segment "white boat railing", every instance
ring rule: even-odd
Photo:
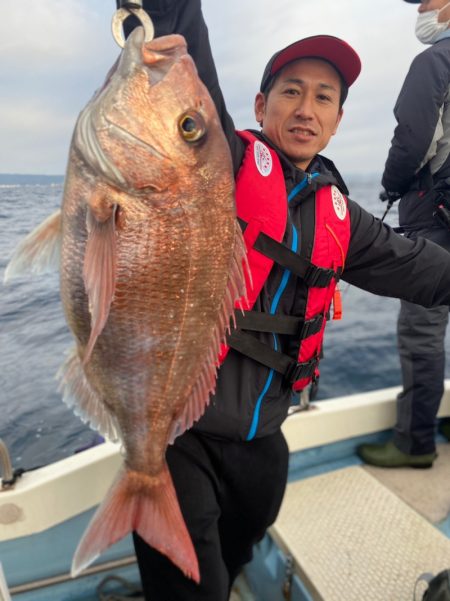
[[[28,472],[9,489],[0,490],[0,542],[42,531],[93,508],[103,499],[122,462],[120,445],[107,442],[41,468]],[[401,388],[396,387],[312,403],[309,410],[290,416],[282,426],[291,453],[393,428],[396,416],[396,397]],[[439,416],[450,416],[450,380],[446,380]]]

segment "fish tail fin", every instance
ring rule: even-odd
[[[73,559],[71,573],[74,577],[91,564],[107,548],[133,531],[137,532],[145,542],[166,556],[183,571],[186,576],[198,583],[200,579],[197,557],[189,534],[180,510],[174,487],[167,465],[156,478],[138,472],[122,471],[106,497],[93,517],[78,546]]]
[[[5,283],[17,277],[33,274],[38,275],[59,270],[61,243],[61,211],[59,210],[50,216],[25,237],[15,250],[12,257],[7,266],[4,276]]]

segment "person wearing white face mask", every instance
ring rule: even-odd
[[[419,12],[417,19],[415,31],[418,40],[425,44],[432,44],[443,38],[442,34],[446,32],[450,23],[450,2],[444,2],[437,0],[427,0],[420,3]],[[443,6],[433,8],[440,3]],[[413,2],[413,0],[405,0],[408,2]]]
[[[419,5],[415,33],[420,42],[432,45],[414,58],[401,90],[394,111],[397,123],[381,182],[385,190],[380,195],[380,200],[389,200],[389,206],[400,197],[399,222],[406,237],[413,239],[420,237],[428,238],[450,252],[450,3],[446,0],[404,0]],[[397,419],[392,439],[385,444],[360,446],[357,451],[363,462],[384,467],[431,467],[436,456],[435,438],[436,418],[443,392],[445,372],[445,336],[448,319],[448,307],[425,308],[402,300],[398,323],[398,345],[402,372],[403,388],[397,399]],[[442,425],[442,431],[448,438],[450,434],[450,423]]]

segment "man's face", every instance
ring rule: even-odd
[[[332,66],[323,60],[309,58],[298,60],[288,64],[277,77],[272,88],[268,94],[258,93],[255,100],[255,118],[262,126],[263,133],[298,167],[305,170],[315,155],[324,149],[336,131],[342,116],[342,110],[339,105],[341,86],[339,75]]]
[[[438,22],[444,22],[450,20],[450,4],[448,0],[422,0],[418,8],[418,12],[422,13],[434,10],[438,10],[442,9],[446,6],[446,9],[441,11],[438,18]]]

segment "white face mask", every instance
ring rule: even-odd
[[[446,30],[450,21],[439,22],[438,19],[439,14],[449,3],[447,3],[444,7],[438,10],[427,11],[422,13],[419,13],[417,18],[415,32],[419,41],[425,44],[432,44],[441,33]]]

